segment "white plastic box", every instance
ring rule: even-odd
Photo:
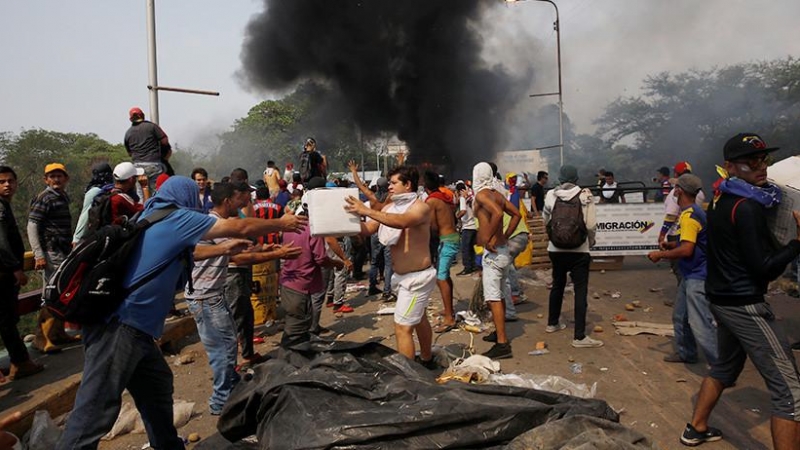
[[[792,156],[776,163],[768,168],[768,179],[780,187],[782,191],[782,201],[778,207],[768,215],[768,222],[775,238],[780,244],[784,245],[798,236],[796,222],[792,214],[792,210],[800,210],[800,157]]]
[[[361,230],[361,221],[358,215],[346,212],[343,208],[346,204],[345,197],[352,196],[358,198],[358,188],[326,188],[310,190],[307,194],[307,201],[310,231],[312,236],[349,236],[359,234]]]

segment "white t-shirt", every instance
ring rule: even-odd
[[[465,211],[465,214],[460,218],[462,226],[462,229],[477,230],[474,214],[473,208],[469,205],[464,197],[459,197],[459,211]]]

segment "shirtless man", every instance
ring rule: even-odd
[[[455,227],[455,216],[452,203],[445,203],[445,195],[439,189],[439,175],[428,170],[424,177],[424,187],[428,196],[425,202],[430,207],[432,214],[431,228],[433,232],[438,233],[439,240],[437,264],[437,284],[441,294],[444,308],[444,315],[442,321],[432,330],[437,333],[443,333],[452,330],[455,326],[455,318],[453,304],[453,283],[450,273],[450,269],[460,248],[459,235]]]
[[[496,191],[492,167],[487,163],[478,163],[473,169],[473,187],[475,191],[474,212],[479,224],[476,243],[484,247],[482,281],[485,301],[489,303],[495,327],[496,341],[492,348],[482,355],[494,359],[512,358],[512,350],[505,331],[505,306],[502,289],[509,287],[504,281],[508,276],[509,268],[513,262],[507,245],[508,237],[516,228],[521,216],[518,210],[500,193]],[[511,218],[505,234],[503,230],[503,213],[508,214]]]
[[[435,285],[436,271],[431,265],[431,258],[428,246],[430,236],[431,218],[431,208],[416,197],[419,175],[415,168],[408,166],[397,166],[390,173],[389,191],[392,197],[392,202],[379,211],[371,209],[355,197],[348,197],[345,210],[373,219],[361,224],[363,235],[370,235],[377,232],[381,243],[390,247],[394,274],[392,278],[393,291],[397,292],[397,300],[394,317],[398,352],[412,360],[415,355],[415,347],[413,337],[414,330],[420,343],[420,362],[427,367],[433,368],[431,348],[432,342],[432,332],[430,324],[425,313],[431,293]]]

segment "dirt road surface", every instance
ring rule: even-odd
[[[652,264],[643,257],[627,257],[621,270],[593,271],[590,276],[588,330],[600,325],[604,331],[591,333],[592,337],[603,340],[605,347],[594,349],[576,349],[571,347],[573,324],[572,291],[567,292],[562,318],[568,325],[566,330],[551,334],[545,334],[548,294],[548,272],[521,269],[521,276],[529,302],[518,306],[519,321],[507,325],[515,357],[501,361],[502,372],[558,375],[578,383],[597,384],[597,397],[605,400],[620,413],[620,423],[651,436],[664,449],[682,448],[678,441],[681,432],[691,415],[694,397],[707,370],[705,362],[689,365],[663,362],[662,358],[672,351],[671,338],[651,335],[621,336],[615,334],[611,318],[616,314],[625,314],[629,320],[671,324],[672,309],[663,302],[675,297],[675,281],[666,264]],[[708,450],[747,449],[770,449],[769,417],[769,396],[760,377],[749,362],[736,386],[725,392],[711,419],[711,424],[723,430],[724,441],[702,445]],[[178,431],[183,437],[195,432],[204,438],[215,432],[216,418],[208,414],[207,401],[211,388],[211,374],[202,345],[194,335],[183,340],[178,350],[183,354],[193,353],[197,356],[195,362],[184,365],[174,365],[180,356],[166,355],[175,376],[175,399],[196,402],[194,417]],[[330,328],[340,340],[359,341],[382,336],[386,345],[394,347],[392,316],[380,316],[375,313],[383,304],[375,297],[367,297],[364,290],[350,295],[355,312],[338,319],[328,307],[323,313],[322,324]],[[769,300],[793,341],[800,340],[800,300],[775,292]],[[79,347],[45,359],[50,367],[46,376],[63,377],[80,370],[81,351]],[[466,310],[477,278],[454,276],[456,310]],[[147,440],[144,434],[128,434],[100,444],[102,450],[140,449]],[[470,333],[459,330],[435,336],[437,345],[470,344]],[[274,350],[280,337],[276,327],[259,329],[265,336],[265,343],[256,347],[264,355]],[[550,354],[529,356],[537,341],[546,341]],[[441,308],[440,295],[436,292],[429,309],[431,316]],[[478,352],[485,351],[491,346],[475,335],[474,344]],[[633,311],[625,311],[625,304],[635,301],[641,304]],[[571,366],[576,363],[581,365],[581,374],[572,373]],[[452,269],[453,275],[462,269],[457,266]],[[619,299],[611,296],[618,291]]]

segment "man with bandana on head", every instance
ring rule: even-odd
[[[516,229],[521,217],[519,210],[507,200],[505,196],[496,190],[497,184],[492,166],[487,163],[479,163],[473,167],[473,180],[475,192],[474,212],[479,225],[477,236],[477,243],[485,248],[482,259],[483,269],[482,281],[485,301],[489,304],[496,330],[491,336],[495,345],[482,355],[494,359],[512,358],[512,351],[506,333],[506,304],[503,299],[510,298],[510,284],[506,283],[513,260],[508,247],[508,240],[512,232]],[[504,233],[503,221],[504,213],[511,217]]]
[[[768,155],[779,148],[769,148],[759,136],[753,133],[741,133],[728,140],[723,149],[724,161],[723,180],[716,184],[717,190],[707,212],[708,233],[707,274],[705,288],[711,311],[717,323],[718,357],[711,365],[710,373],[702,382],[691,422],[687,424],[680,439],[684,445],[691,446],[722,439],[722,431],[708,425],[709,417],[724,389],[734,385],[748,357],[761,375],[771,395],[772,405],[771,427],[773,446],[776,450],[798,449],[800,444],[800,375],[786,335],[764,297],[769,282],[780,276],[788,264],[800,254],[800,212],[793,212],[797,227],[797,238],[782,247],[775,241],[767,224],[767,212],[781,202],[781,189],[767,180]]]
[[[136,243],[131,256],[132,263],[124,277],[123,285],[129,287],[152,274],[156,275],[129,293],[118,309],[101,324],[83,326],[85,356],[82,381],[63,434],[56,446],[58,450],[96,448],[101,437],[112,429],[121,408],[121,397],[124,390],[129,391],[142,417],[152,447],[162,449],[183,449],[184,445],[173,424],[173,375],[156,342],[163,332],[164,322],[172,306],[175,292],[184,285],[187,265],[192,266],[191,254],[198,241],[227,237],[258,237],[271,232],[298,230],[306,226],[307,220],[301,216],[287,215],[274,221],[255,218],[233,219],[216,218],[200,212],[198,185],[188,177],[174,176],[167,180],[156,195],[147,202],[140,221],[148,218],[160,209],[175,209],[163,219],[145,230]],[[227,256],[236,254],[250,245],[248,240],[232,239],[225,242]]]

